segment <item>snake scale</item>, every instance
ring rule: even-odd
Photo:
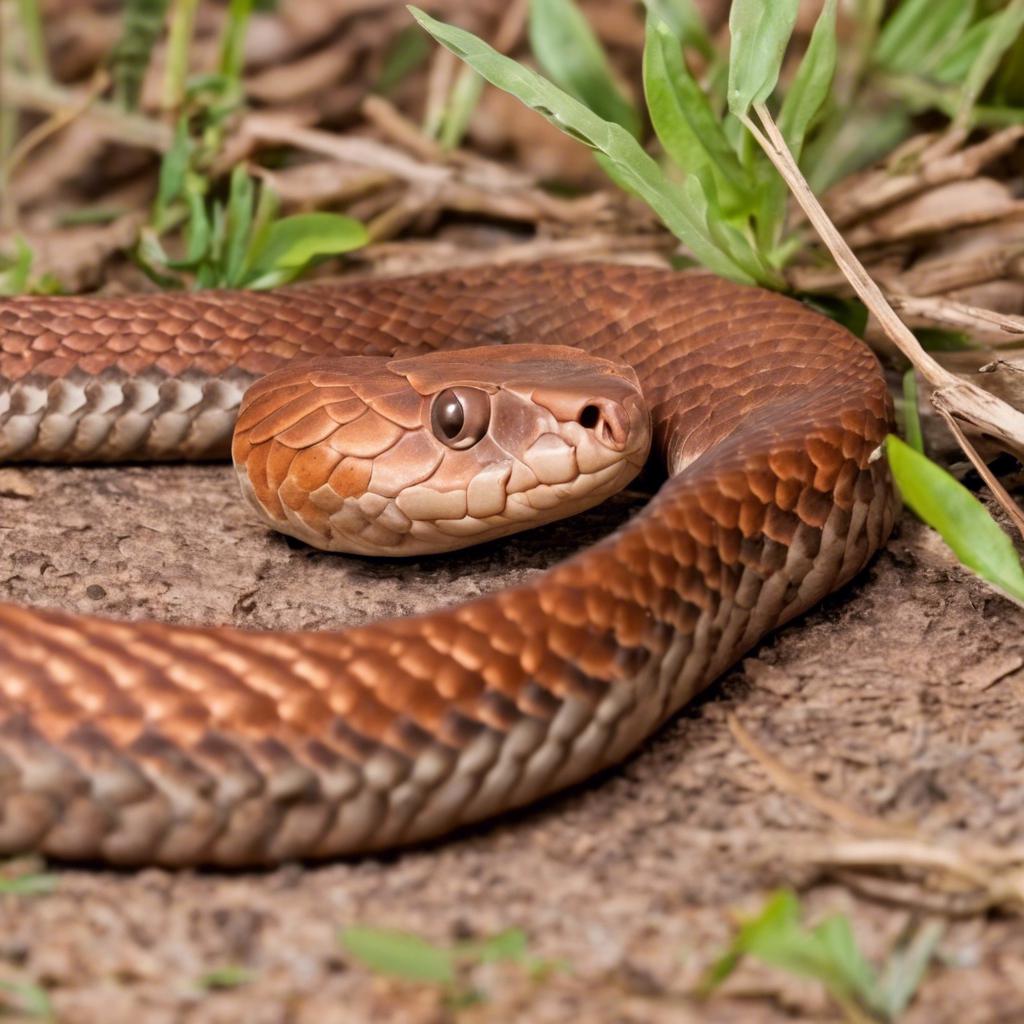
[[[651,410],[654,454],[667,475],[650,503],[610,536],[520,586],[432,613],[331,632],[253,631],[120,621],[0,603],[0,851],[125,864],[245,865],[330,857],[414,842],[539,798],[617,762],[768,632],[851,579],[885,541],[897,503],[880,445],[891,424],[891,404],[874,355],[844,329],[793,300],[705,275],[631,266],[538,263],[319,285],[255,294],[216,292],[118,297],[17,298],[0,301],[0,458],[61,461],[216,457],[226,455],[241,394],[265,373],[336,353],[386,355],[514,343],[570,346],[632,366]]]

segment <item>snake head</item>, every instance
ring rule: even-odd
[[[650,417],[633,369],[559,345],[506,345],[395,358],[341,357],[282,369],[256,382],[243,398],[231,449],[243,492],[268,525],[322,549],[372,555],[414,555],[452,550],[550,522],[596,505],[628,483],[643,468],[651,443]]]

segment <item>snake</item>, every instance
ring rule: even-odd
[[[409,555],[494,538],[600,500],[646,465],[661,479],[651,499],[610,534],[516,586],[424,614],[323,631],[265,630],[128,621],[0,602],[0,853],[119,865],[255,866],[343,857],[417,844],[578,784],[622,760],[767,634],[855,578],[891,533],[898,500],[883,451],[894,413],[883,375],[873,353],[845,328],[794,298],[700,272],[628,264],[540,262],[455,268],[397,277],[352,277],[261,292],[215,291],[0,299],[0,459],[75,463],[233,458],[242,491],[265,524],[351,556]]]

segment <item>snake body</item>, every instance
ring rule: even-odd
[[[257,294],[209,293],[117,298],[19,298],[0,302],[0,457],[61,460],[213,457],[226,454],[239,400],[248,386],[270,371],[334,353],[388,355],[506,343],[574,346],[633,366],[651,410],[654,453],[668,477],[650,503],[614,534],[519,587],[428,614],[332,632],[266,632],[125,622],[0,603],[0,853],[39,851],[50,856],[131,864],[263,864],[372,850],[420,840],[536,799],[617,762],[766,633],[852,578],[887,538],[896,498],[879,446],[891,424],[891,406],[875,357],[844,329],[792,300],[704,275],[619,266],[541,264],[466,270]]]

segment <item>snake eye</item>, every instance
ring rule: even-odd
[[[435,437],[450,448],[461,450],[472,447],[483,437],[488,428],[490,416],[490,399],[488,394],[480,389],[464,386],[445,389],[435,397],[431,412],[431,427]]]

